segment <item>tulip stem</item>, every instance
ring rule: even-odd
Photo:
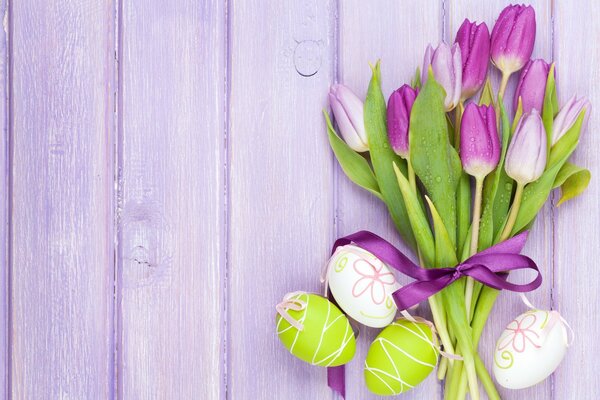
[[[518,215],[521,203],[524,188],[524,184],[520,183],[517,183],[517,186],[514,199],[511,208],[507,222],[501,234],[500,241],[503,241],[509,238],[510,236]]]
[[[455,115],[454,138],[454,145],[458,152],[460,148],[460,129],[462,118],[462,116],[464,112],[464,104],[463,100],[460,100],[455,110]]]
[[[440,381],[444,379],[446,375],[446,373],[448,369],[448,358],[444,357],[441,357],[440,364],[439,362],[437,377]]]
[[[498,97],[504,98],[504,94],[508,83],[509,77],[510,79],[511,73],[509,72],[504,72],[503,70],[502,75],[502,77],[498,94],[500,96]]]
[[[478,241],[480,225],[482,195],[484,179],[484,176],[479,176],[475,177],[476,183],[473,214],[472,219],[472,231],[470,247],[470,256],[474,255],[477,251],[478,247]],[[471,317],[471,303],[473,298],[474,280],[473,278],[467,276],[466,285],[465,297],[466,307],[467,319],[470,323]]]

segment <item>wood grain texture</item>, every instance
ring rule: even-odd
[[[560,206],[556,212],[556,229],[554,239],[554,253],[556,269],[553,305],[568,320],[575,332],[576,338],[563,363],[554,375],[555,399],[586,399],[597,398],[597,383],[588,377],[597,364],[596,358],[600,351],[600,346],[595,336],[600,327],[598,313],[600,282],[598,278],[598,244],[600,240],[600,185],[599,181],[600,161],[598,154],[600,147],[598,107],[600,103],[600,88],[597,83],[600,79],[600,48],[589,41],[600,36],[600,27],[596,22],[600,13],[600,3],[588,0],[577,3],[576,7],[564,1],[556,1],[554,10],[556,38],[554,48],[555,58],[559,76],[558,91],[562,105],[574,94],[587,97],[593,105],[588,125],[583,131],[579,145],[571,161],[590,170],[593,175],[589,188],[579,197]]]
[[[425,49],[428,43],[437,44],[442,38],[442,2],[435,0],[412,2],[388,1],[368,2],[354,0],[340,2],[340,51],[339,81],[349,86],[362,98],[366,97],[366,92],[371,75],[369,64],[381,58],[383,92],[387,100],[391,92],[405,83],[409,83],[414,75],[416,67],[421,66]],[[389,240],[400,248],[405,250],[384,205],[373,196],[351,183],[336,164],[338,183],[336,218],[336,234],[342,236],[363,229],[371,230]],[[371,399],[376,398],[364,385],[363,366],[369,346],[380,330],[361,327],[357,350],[354,360],[348,366],[346,374],[348,399]],[[432,373],[424,383],[402,397],[435,399],[441,397],[441,387]],[[419,313],[428,317],[427,306],[423,305]]]
[[[331,396],[326,384],[325,369],[311,366],[290,355],[275,336],[275,307],[286,293],[299,290],[322,292],[318,276],[333,243],[333,163],[321,110],[327,106],[327,92],[333,76],[334,1],[238,1],[231,2],[231,67],[229,138],[229,219],[228,280],[229,284],[228,397],[234,399],[325,399]]]
[[[554,234],[553,207],[549,201],[541,211],[532,229],[524,253],[534,259],[539,265],[543,275],[544,281],[541,287],[535,291],[526,295],[537,307],[548,309],[552,307],[552,296],[554,268],[552,239]],[[526,312],[527,308],[522,302],[517,294],[503,291],[499,296],[482,336],[481,343],[479,347],[480,353],[490,371],[493,363],[493,353],[496,341],[508,323],[521,313]],[[504,7],[512,2],[507,1],[485,2],[474,0],[449,1],[448,16],[448,40],[453,41],[456,32],[465,18],[481,22],[486,22],[491,32],[496,19]],[[536,41],[532,57],[552,60],[552,13],[550,0],[535,0],[527,2],[534,7],[536,14]],[[552,392],[552,379],[548,379],[542,383],[528,389],[516,391],[504,389],[497,385],[503,399],[544,399],[551,398]],[[519,78],[519,73],[515,73],[511,78],[505,97],[505,105],[512,115],[514,91]],[[494,90],[498,89],[500,78],[499,70],[490,65],[494,82]]]
[[[4,26],[0,34],[0,128],[1,132],[0,139],[0,399],[8,398],[9,389],[8,385],[10,365],[9,352],[9,274],[8,251],[9,225],[9,174],[10,170],[8,152],[9,147],[8,110],[8,75],[9,71],[8,44],[8,12],[6,0],[1,0],[0,5],[0,15],[4,16]]]
[[[112,1],[49,1],[42,2],[22,1],[12,3],[12,89],[11,93],[12,113],[12,221],[11,344],[11,399],[109,399],[113,393],[113,237],[113,185],[114,33],[114,6]]]
[[[121,14],[121,92],[119,160],[120,177],[119,232],[120,349],[118,378],[120,399],[224,399],[223,367],[223,303],[224,217],[224,190],[225,28],[225,11],[223,2],[197,0],[162,2],[123,0]]]

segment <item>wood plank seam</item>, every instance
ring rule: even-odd
[[[224,37],[224,64],[225,68],[224,81],[224,115],[223,138],[223,158],[224,162],[223,171],[223,207],[224,213],[223,217],[222,244],[221,264],[223,268],[221,287],[222,299],[223,303],[221,337],[222,347],[222,359],[221,366],[222,370],[221,389],[221,397],[225,399],[229,399],[229,380],[231,363],[227,345],[231,343],[230,336],[230,291],[229,280],[230,264],[229,260],[230,240],[231,235],[229,218],[230,214],[231,206],[230,183],[231,185],[230,168],[230,150],[229,146],[230,136],[230,116],[231,76],[231,61],[232,5],[233,0],[225,0],[224,11],[225,30]]]
[[[6,228],[7,235],[6,244],[5,271],[2,272],[5,278],[4,284],[6,289],[4,298],[5,304],[3,319],[7,322],[4,334],[5,345],[4,351],[6,355],[4,362],[4,388],[5,398],[9,400],[12,389],[12,370],[11,366],[12,354],[12,283],[12,193],[12,161],[13,131],[12,108],[13,110],[12,95],[13,91],[12,78],[13,67],[12,63],[13,57],[13,45],[12,36],[13,19],[11,3],[8,1],[3,5],[6,7],[5,14],[4,32],[8,36],[6,41],[7,49],[7,69],[6,73],[7,85],[6,91],[7,101],[7,105],[5,111],[7,113],[6,156],[6,167],[8,172],[7,185],[6,215],[8,224]]]

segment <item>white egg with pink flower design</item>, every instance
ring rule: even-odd
[[[389,325],[394,319],[397,309],[392,297],[392,293],[400,288],[396,278],[388,266],[368,251],[353,245],[339,246],[330,259],[327,268],[327,278],[330,291],[340,308],[349,316],[360,323],[370,327],[380,328]]]
[[[523,389],[534,385],[549,377],[559,365],[565,356],[568,346],[568,325],[557,311],[530,310],[511,321],[501,335],[497,342],[494,354],[493,371],[496,379],[501,386],[511,389]]]

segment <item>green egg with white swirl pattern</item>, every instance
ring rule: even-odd
[[[278,313],[276,317],[276,326],[278,337],[290,353],[304,361],[314,365],[327,367],[332,366],[338,366],[348,362],[353,358],[356,346],[354,333],[345,315],[332,303],[324,297],[314,294],[299,292],[287,296],[278,307]],[[293,324],[281,315],[287,314]]]
[[[433,370],[437,363],[438,351],[433,342],[433,333],[430,327],[422,322],[414,322],[404,319],[398,319],[382,331],[370,346],[365,362],[364,375],[367,387],[372,392],[379,395],[396,395],[411,389],[423,381]]]

